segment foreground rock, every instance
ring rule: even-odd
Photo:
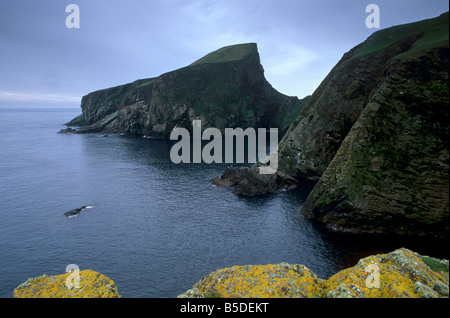
[[[14,297],[17,298],[117,298],[121,297],[118,292],[113,280],[97,272],[90,270],[79,271],[79,288],[68,288],[66,284],[66,280],[71,273],[52,276],[43,275],[35,278],[30,278],[25,282],[18,286],[14,291]]]
[[[177,297],[182,298],[210,298],[225,297],[256,298],[260,297],[269,298],[408,298],[442,298],[449,297],[449,287],[448,260],[440,260],[426,256],[422,256],[407,249],[402,248],[387,254],[374,255],[362,259],[353,267],[343,270],[326,280],[320,278],[303,265],[293,265],[285,263],[274,265],[236,266],[219,270],[208,275],[193,286],[193,288]]]

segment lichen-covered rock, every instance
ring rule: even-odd
[[[273,265],[236,266],[219,270],[208,275],[197,283],[189,290],[178,297],[183,298],[233,297],[252,298],[295,298],[299,297],[316,298],[442,298],[449,297],[449,291],[448,261],[422,256],[407,249],[403,248],[387,254],[374,255],[361,259],[355,266],[342,270],[326,280],[321,279],[303,265],[292,265],[285,263]]]
[[[68,275],[74,275],[74,272],[69,272],[65,274],[50,276],[44,275],[34,278],[30,278],[25,282],[19,285],[14,291],[14,297],[17,298],[120,298],[120,296],[113,280],[99,273],[89,269],[87,270],[79,271],[79,285],[74,284],[74,280]],[[66,284],[66,280],[70,280],[68,284]]]
[[[366,257],[362,259],[353,267],[341,271],[330,278],[326,282],[326,297],[363,298],[435,298],[448,297],[448,267],[435,271],[425,263],[423,257],[418,254],[406,249],[400,249],[390,253]]]
[[[256,265],[236,266],[219,270],[208,275],[203,279],[194,285],[192,289],[178,297],[195,298],[214,298],[218,297],[247,298],[278,298],[291,297],[312,298],[321,296],[323,285],[323,281],[307,268],[302,265],[293,265],[285,263],[274,265]]]

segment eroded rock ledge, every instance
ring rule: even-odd
[[[223,297],[256,298],[260,297],[267,298],[449,298],[449,286],[448,261],[420,255],[408,249],[402,248],[389,253],[370,256],[362,259],[353,267],[340,271],[327,280],[322,279],[303,265],[295,265],[284,263],[273,265],[236,266],[218,270],[208,275],[193,286],[193,288],[178,296],[180,298],[212,298]]]

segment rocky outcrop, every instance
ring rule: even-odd
[[[14,291],[14,298],[121,298],[113,280],[99,273],[89,269],[90,270],[79,271],[79,278],[78,285],[75,285],[75,278],[69,277],[69,275],[74,275],[74,272],[69,272],[65,274],[50,276],[44,275],[34,278],[30,278],[25,282],[19,285]]]
[[[302,213],[308,217],[321,221],[330,229],[339,231],[425,235],[448,237],[449,197],[449,143],[449,71],[448,12],[436,18],[390,28],[376,32],[365,41],[345,54],[309,99],[279,145],[279,170],[297,180],[307,179],[318,181],[302,208]],[[265,179],[262,175],[260,184],[252,187],[264,192]],[[266,192],[276,192],[280,190],[270,185]],[[253,193],[247,191],[240,194]]]
[[[420,255],[409,250],[402,248],[387,254],[374,255],[361,259],[355,266],[341,271],[326,280],[320,278],[304,265],[295,265],[284,263],[273,265],[236,266],[219,270],[208,275],[193,286],[193,288],[178,296],[180,298],[226,298],[230,297],[245,298],[385,298],[449,298],[449,291],[448,260],[442,260]]]
[[[215,185],[225,187],[234,187],[233,193],[237,195],[250,196],[257,196],[284,191],[288,191],[294,189],[299,185],[297,180],[279,170],[272,174],[260,174],[259,169],[262,165],[260,163],[252,167],[228,167],[226,171],[219,177],[214,178],[209,181]]]
[[[283,95],[275,90],[265,79],[256,44],[250,43],[225,47],[209,54],[188,66],[162,75],[156,78],[139,80],[132,83],[91,93],[82,98],[81,106],[83,113],[65,125],[79,127],[75,132],[82,133],[98,132],[107,133],[122,133],[146,135],[156,138],[168,138],[173,127],[192,129],[192,120],[201,119],[203,129],[211,127],[219,128],[223,132],[224,128],[279,128],[279,135],[283,135],[306,101]],[[73,133],[74,129],[60,131]]]

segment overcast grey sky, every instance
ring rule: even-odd
[[[225,46],[240,43],[257,42],[267,80],[282,93],[302,98],[312,93],[343,54],[364,40],[378,29],[368,29],[364,23],[368,14],[364,11],[367,5],[373,3],[380,7],[381,28],[435,17],[448,10],[448,0],[257,0],[66,0],[0,0],[0,107],[25,107],[38,106],[61,107],[79,107],[82,96],[96,90],[128,83],[137,79],[154,77],[189,64],[210,52]],[[66,6],[72,3],[78,5],[80,10],[80,29],[66,29]]]

